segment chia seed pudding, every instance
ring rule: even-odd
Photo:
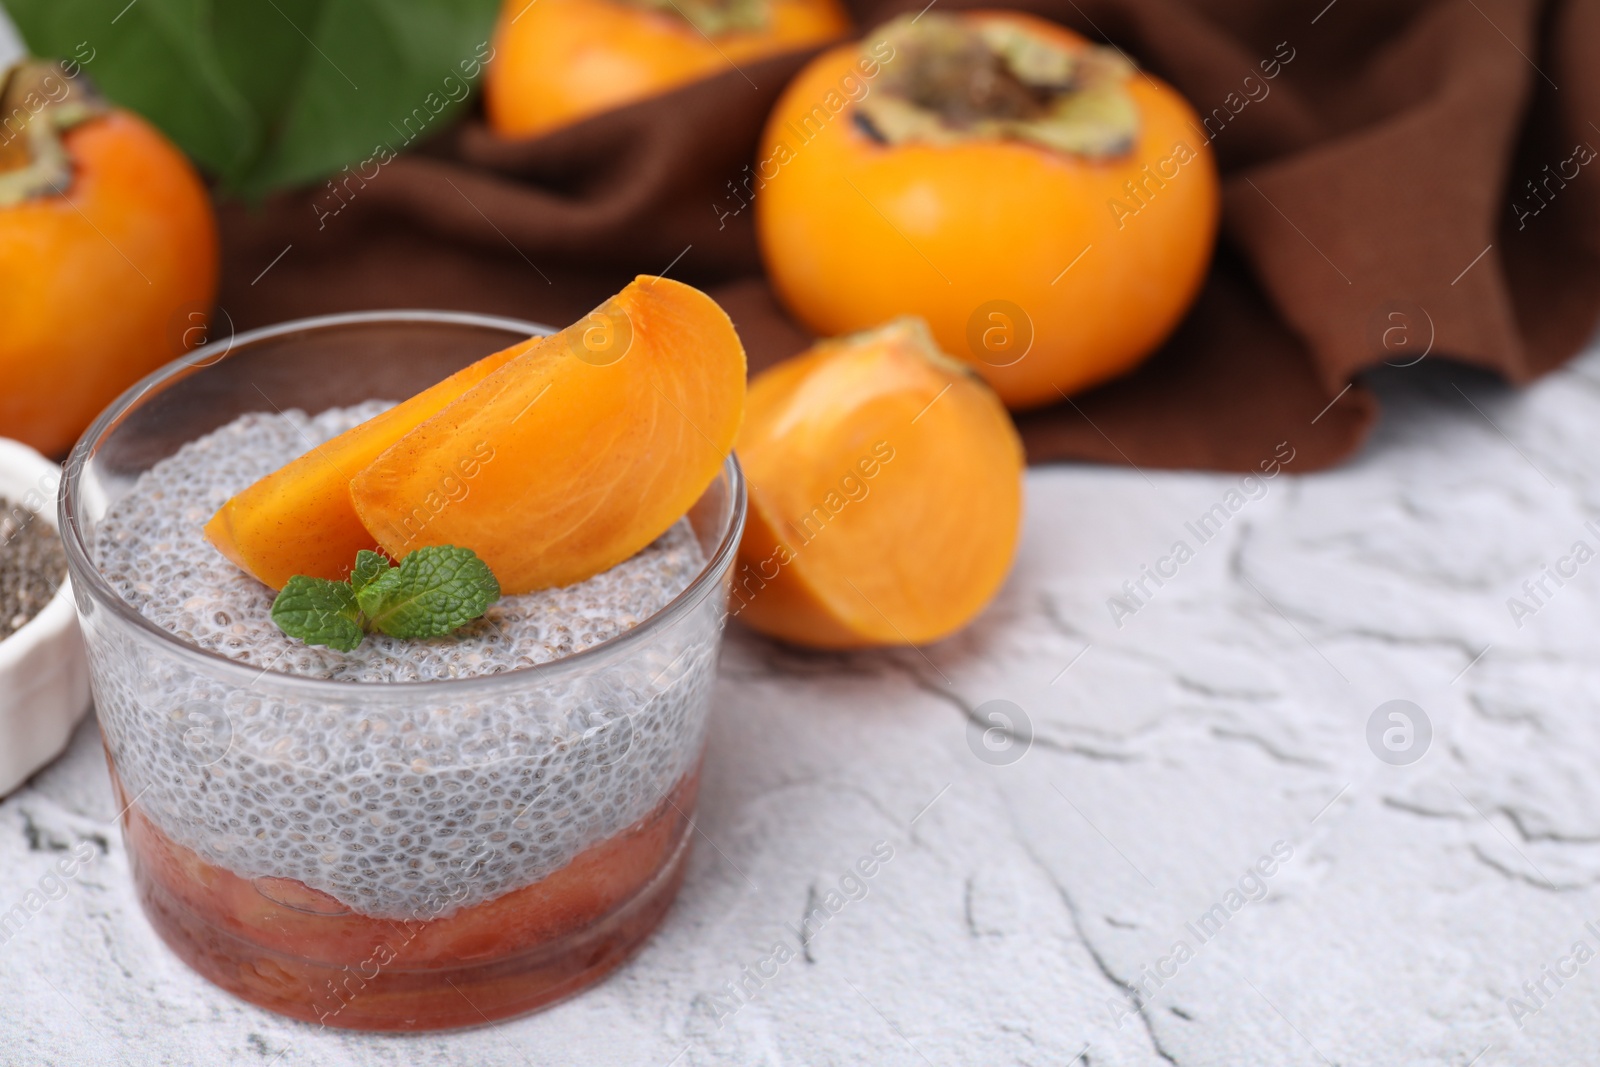
[[[187,644],[260,670],[259,684],[229,684],[156,643],[106,627],[100,639],[124,647],[94,661],[103,728],[125,794],[169,839],[245,879],[294,879],[364,916],[435,918],[494,898],[558,872],[580,853],[648,816],[699,765],[721,613],[690,612],[603,671],[567,671],[513,686],[491,676],[566,658],[620,636],[668,605],[706,566],[706,557],[686,519],[617,567],[569,587],[501,598],[483,618],[448,637],[410,642],[373,634],[350,653],[305,645],[279,631],[268,614],[275,594],[220,555],[205,539],[201,527],[229,497],[308,450],[386,409],[387,401],[307,415],[299,411],[248,414],[188,444],[147,470],[105,513],[90,547],[98,569],[134,610]],[[431,696],[406,683],[471,679],[483,683]],[[328,685],[298,689],[285,675],[345,684],[330,698]]]

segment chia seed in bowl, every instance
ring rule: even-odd
[[[60,540],[51,526],[22,505],[0,495],[0,640],[18,631],[48,604],[67,575],[66,556]]]
[[[139,805],[174,841],[247,877],[291,877],[368,915],[406,916],[427,905],[458,872],[460,854],[440,863],[436,814],[448,801],[458,820],[457,844],[540,832],[476,866],[471,886],[457,893],[456,903],[471,905],[553,873],[595,843],[646,816],[698,760],[699,705],[714,673],[714,643],[700,638],[693,648],[648,656],[640,673],[617,671],[562,690],[554,706],[535,712],[524,699],[429,700],[422,718],[409,703],[342,716],[315,702],[286,706],[213,689],[206,677],[166,671],[147,661],[123,685],[105,686],[106,731],[117,746],[141,754],[120,769],[125,785],[145,792]],[[221,555],[204,537],[202,526],[224,501],[259,478],[390,406],[382,400],[308,416],[299,411],[245,414],[155,464],[107,511],[94,544],[99,569],[129,604],[180,641],[269,672],[344,683],[378,694],[390,683],[475,679],[562,659],[621,635],[667,605],[705,567],[705,556],[685,520],[629,560],[576,585],[502,598],[482,619],[447,637],[408,641],[374,634],[349,653],[304,643],[278,629],[269,615],[274,592]],[[221,708],[231,740],[201,754],[166,751],[161,723],[174,708]],[[160,692],[154,703],[123,699],[140,686]]]

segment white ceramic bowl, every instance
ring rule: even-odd
[[[72,731],[87,710],[90,700],[88,670],[69,581],[64,581],[46,607],[12,635],[0,641],[0,797],[10,792],[63,750]],[[0,437],[0,496],[31,508],[54,529],[57,524],[56,496],[61,474],[59,467],[25,445]]]

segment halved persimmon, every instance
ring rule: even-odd
[[[736,449],[749,483],[749,506],[730,612],[757,630],[802,645],[827,649],[924,643],[949,635],[970,621],[996,592],[1010,568],[1021,524],[1023,457],[1021,443],[1002,403],[980,378],[937,348],[921,320],[906,317],[873,331],[820,343],[809,352],[760,374],[751,384],[747,420]]]
[[[423,545],[448,544],[471,549],[491,567],[506,595],[581,581],[634,555],[682,517],[715,477],[730,452],[743,416],[746,366],[744,350],[728,316],[708,295],[671,279],[640,276],[584,319],[518,355],[402,437],[350,480],[350,497],[362,522],[386,552],[398,558]],[[490,455],[457,497],[443,493],[464,457]]]
[[[495,32],[493,61],[488,65],[485,87],[486,113],[492,130],[504,137],[533,137],[619,106],[642,100],[749,60],[800,49],[836,38],[849,30],[849,19],[838,0],[537,0],[507,0]]]
[[[377,539],[366,529],[350,500],[349,481],[412,428],[438,412],[497,369],[548,339],[537,336],[487,356],[400,404],[308,452],[230,498],[205,526],[205,536],[223,555],[267,585],[278,590],[295,574],[338,580],[346,577],[358,550],[377,548]],[[482,457],[467,455],[457,473],[458,478],[474,473]]]
[[[1219,182],[1208,141],[1193,110],[1172,88],[1060,26],[1017,12],[975,11],[945,15],[934,11],[883,26],[864,41],[819,55],[787,88],[766,126],[757,166],[756,220],[763,256],[778,296],[802,323],[823,336],[863,329],[902,313],[924,316],[944,349],[973,365],[1013,409],[1052,403],[1133,368],[1171,333],[1198,292],[1210,260],[1219,212]],[[859,73],[871,86],[856,99],[826,103],[841,78]]]

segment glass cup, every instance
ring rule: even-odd
[[[573,656],[479,678],[387,683],[330,681],[287,675],[200,649],[144,618],[117,594],[95,565],[96,527],[142,472],[183,445],[251,411],[320,411],[377,397],[406,398],[475,359],[546,329],[518,321],[464,314],[408,311],[340,315],[290,322],[201,347],[125,392],[86,432],[69,459],[59,507],[74,591],[90,662],[94,695],[138,895],[151,923],[177,955],[215,984],[269,1009],[326,1026],[376,1030],[428,1030],[481,1024],[544,1005],[599,981],[641,945],[668,910],[683,877],[729,581],[746,512],[742,478],[732,455],[687,517],[708,562],[681,594],[631,630]]]

